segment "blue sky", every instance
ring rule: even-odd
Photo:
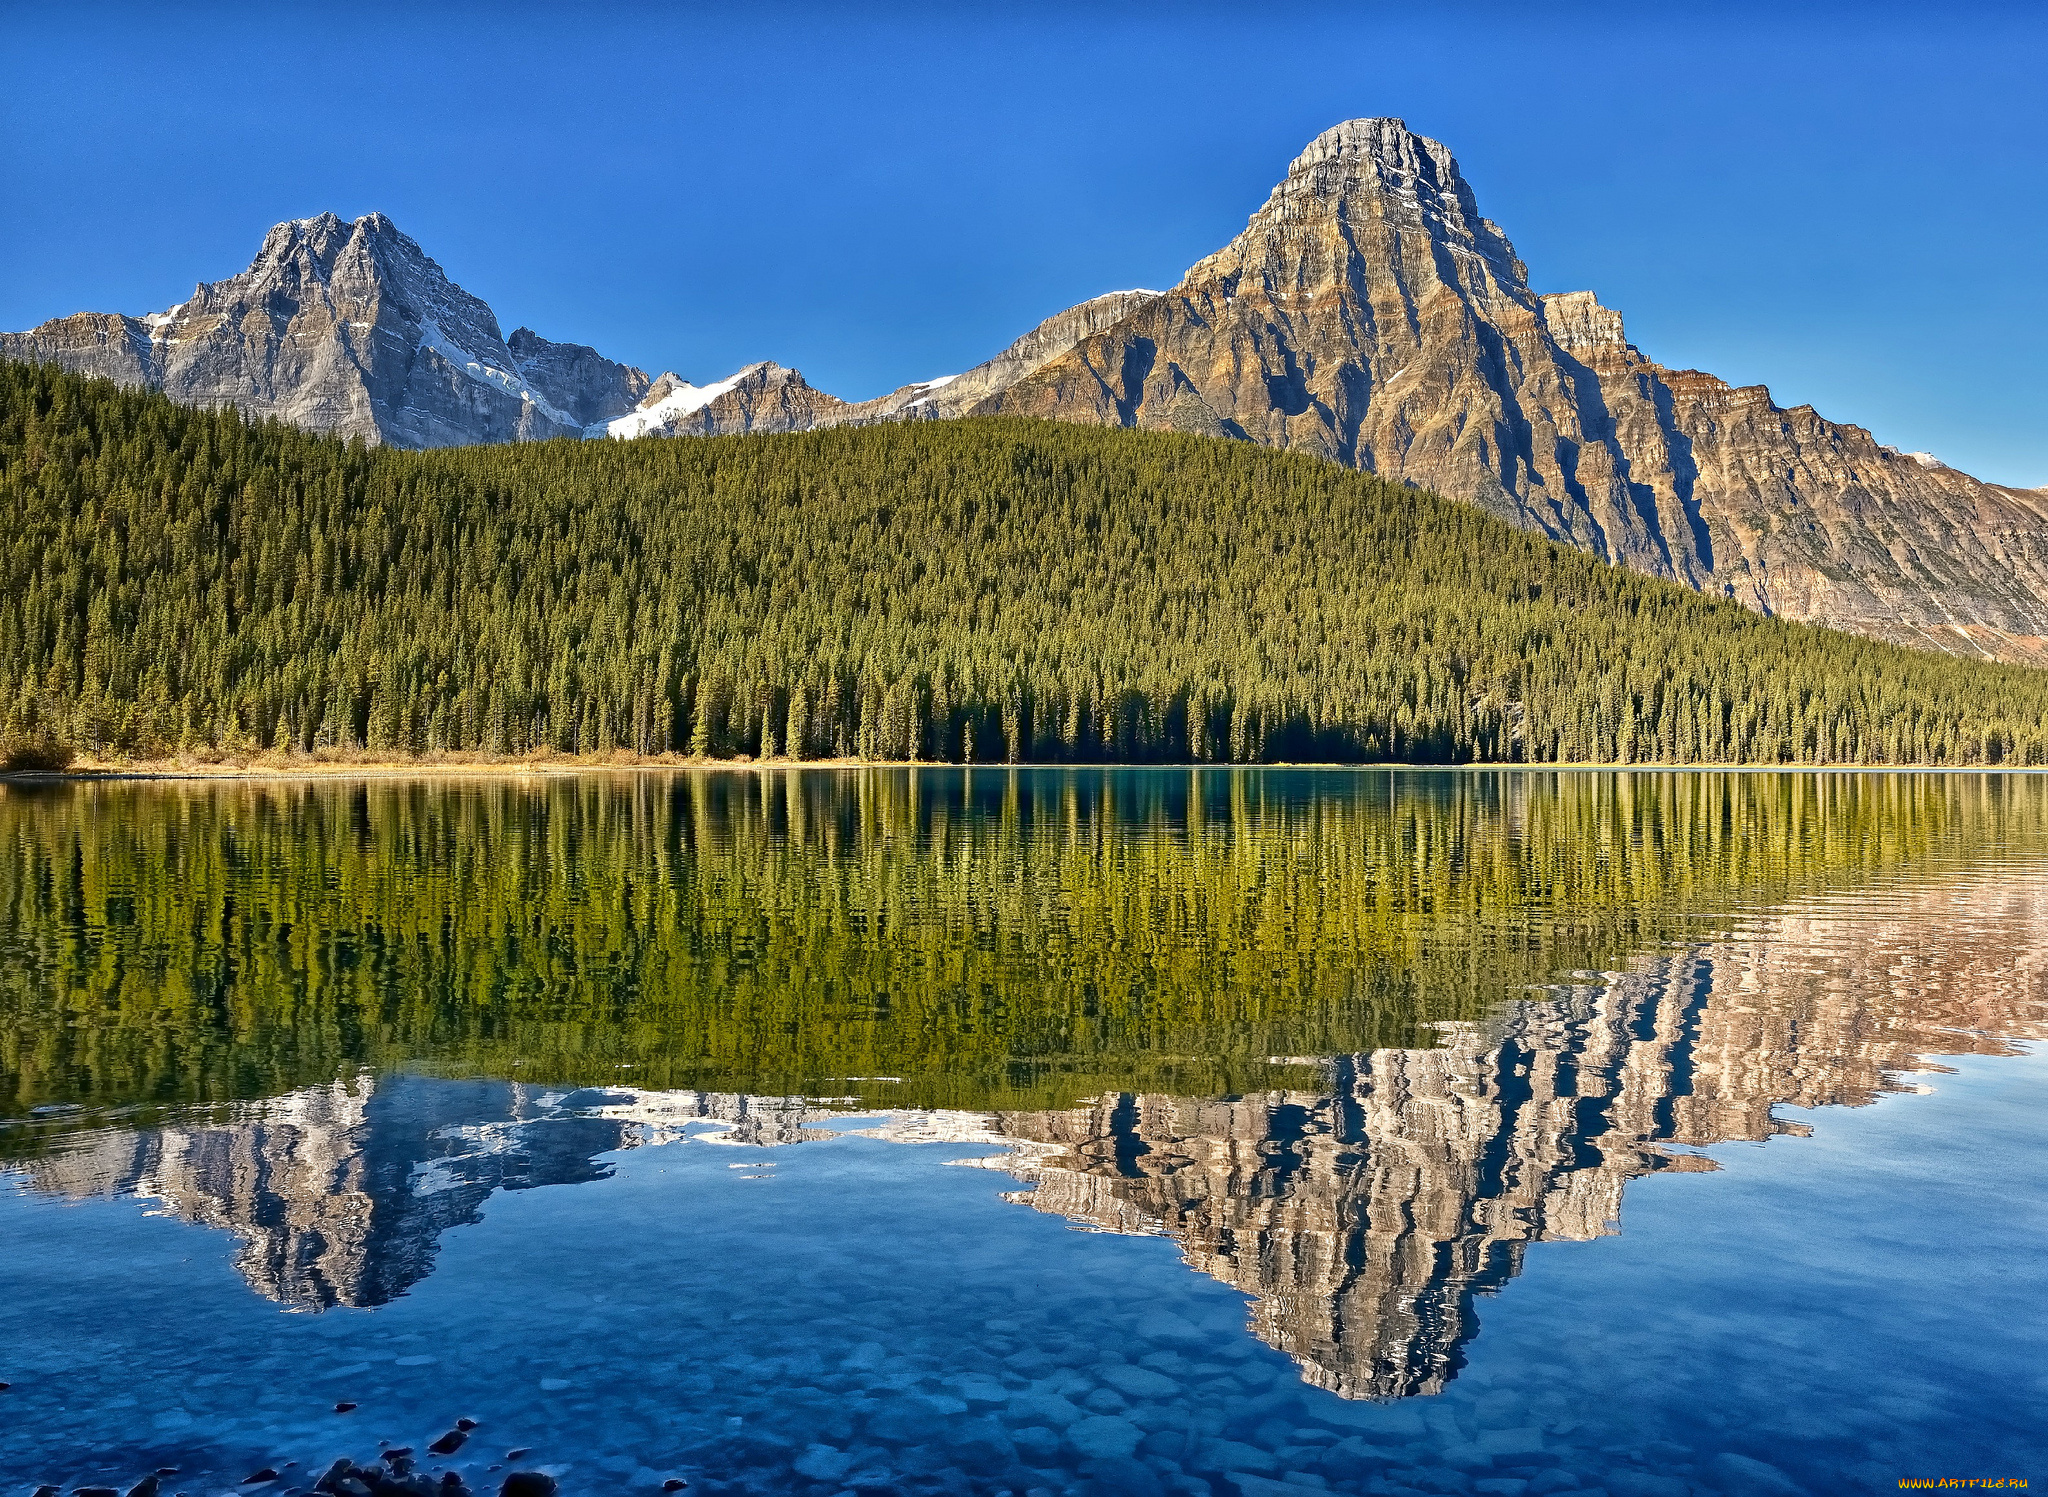
[[[1538,290],[1595,289],[1650,357],[1753,384],[2000,482],[2048,485],[2048,5],[1724,5],[753,5],[59,6],[0,3],[0,328],[79,310],[155,311],[244,266],[271,222],[320,212],[386,211],[503,321],[701,381],[768,357],[851,399],[973,364],[1052,311],[1106,289],[1170,283],[1235,233],[1309,137],[1346,116],[1395,115],[1452,145],[1485,210],[1515,240]]]

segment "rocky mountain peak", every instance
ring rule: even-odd
[[[251,414],[276,416],[312,430],[411,447],[577,435],[631,410],[647,386],[646,375],[579,345],[554,344],[522,328],[509,346],[493,309],[460,286],[387,216],[374,212],[347,222],[331,212],[278,223],[268,231],[247,270],[225,280],[200,284],[186,303],[142,318],[97,313],[56,320],[26,334],[0,334],[0,356],[45,359],[202,405],[232,404]]]
[[[1401,118],[1372,117],[1342,121],[1312,139],[1290,166],[1287,176],[1291,179],[1308,168],[1328,162],[1371,162],[1384,172],[1409,177],[1427,175],[1433,180],[1460,181],[1457,165],[1451,151],[1439,141],[1412,132]]]
[[[2041,494],[1984,484],[1922,455],[1886,453],[1866,431],[1825,421],[1808,407],[1780,409],[1761,386],[1733,388],[1707,373],[1658,366],[1629,344],[1620,315],[1584,291],[1537,297],[1506,235],[1482,215],[1451,151],[1393,118],[1343,121],[1312,140],[1231,244],[1195,265],[1169,295],[1139,304],[969,411],[1211,433],[1303,451],[1471,501],[1512,522],[1615,562],[1777,614],[1911,644],[2027,661],[2048,660],[2048,509]]]
[[[1322,133],[1291,163],[1285,176],[1231,245],[1193,266],[1181,283],[1185,289],[1220,280],[1232,296],[1245,287],[1297,295],[1344,286],[1364,293],[1374,277],[1395,272],[1405,285],[1422,289],[1439,284],[1488,302],[1528,300],[1526,269],[1501,230],[1482,215],[1452,153],[1442,143],[1413,133],[1398,118],[1348,120]]]
[[[1607,559],[1779,614],[1913,644],[2041,662],[2048,650],[2048,492],[1982,484],[1931,457],[1880,448],[1868,432],[1776,406],[1761,385],[1734,389],[1705,372],[1660,367],[1628,343],[1620,315],[1587,291],[1537,296],[1505,233],[1483,216],[1451,150],[1391,117],[1337,123],[1306,144],[1241,233],[1165,292],[1114,291],[1056,313],[984,363],[853,404],[812,388],[795,369],[759,362],[703,387],[641,371],[519,328],[506,340],[491,308],[462,289],[385,215],[318,215],[276,224],[248,269],[148,318],[85,312],[0,338],[0,357],[45,360],[203,405],[231,404],[319,431],[412,447],[560,436],[721,435],[876,421],[1005,414],[1203,433],[1302,451],[1472,501],[1508,520]]]

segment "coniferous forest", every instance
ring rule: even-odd
[[[1005,419],[896,424],[778,436],[373,451],[33,365],[0,364],[0,740],[116,758],[191,753],[606,754],[1000,762],[1404,761],[2037,764],[2048,762],[2048,672],[1921,653],[1762,617],[1515,530],[1475,509],[1303,456],[1202,437]]]

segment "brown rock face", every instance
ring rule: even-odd
[[[1878,445],[1867,431],[1822,420],[1811,408],[1779,409],[1762,387],[1732,388],[1708,375],[1659,367],[1626,342],[1620,318],[1585,292],[1538,296],[1502,230],[1481,216],[1449,150],[1388,118],[1343,123],[1314,140],[1240,235],[1164,295],[1147,301],[970,410],[1219,434],[1300,450],[1476,502],[1509,520],[1649,574],[1732,596],[1759,610],[1893,640],[2018,659],[2040,658],[2048,631],[2048,495],[1996,486]]]
[[[521,328],[508,345],[490,308],[449,280],[442,269],[380,213],[346,223],[328,214],[274,226],[250,268],[232,279],[199,285],[188,302],[145,318],[90,313],[54,320],[28,333],[0,334],[0,357],[56,362],[72,370],[160,390],[182,403],[205,406],[231,404],[252,415],[278,417],[307,429],[410,448],[583,434],[587,426],[629,412],[647,387],[646,375],[578,345],[555,344]]]

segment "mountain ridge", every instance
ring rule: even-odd
[[[554,437],[704,436],[1002,414],[1191,432],[1297,450],[1451,496],[1605,559],[1776,615],[1962,655],[2048,665],[2048,491],[1991,484],[1801,406],[1779,408],[1767,390],[1656,363],[1629,342],[1621,316],[1589,291],[1537,293],[1504,230],[1483,215],[1449,148],[1388,117],[1344,121],[1312,140],[1239,233],[1165,291],[1110,292],[1056,313],[974,368],[851,403],[811,386],[797,370],[764,360],[702,387],[518,329],[506,339],[489,307],[463,290],[381,213],[345,223],[330,213],[275,226],[248,270],[147,318],[85,312],[0,338],[0,357],[44,359],[200,404],[228,402],[320,431],[409,447]]]

